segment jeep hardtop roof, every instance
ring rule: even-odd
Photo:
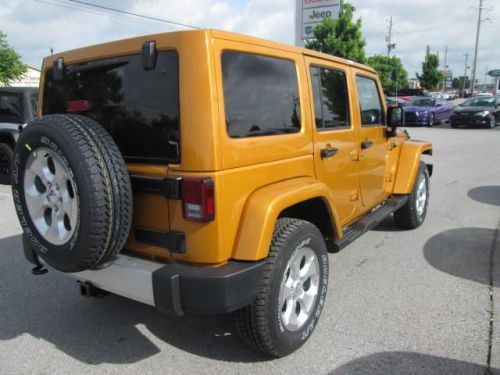
[[[183,34],[204,34],[205,39],[221,39],[261,46],[305,55],[344,64],[374,73],[377,73],[373,69],[365,65],[320,52],[287,44],[225,31],[214,29],[203,29],[201,30],[188,30],[146,35],[144,36],[123,39],[61,52],[53,55],[47,56],[44,60],[44,66],[51,64],[56,59],[63,56],[72,60],[84,61],[89,60],[89,56],[94,56],[101,53],[111,57],[120,55],[120,53],[113,53],[112,47],[118,45],[132,44],[139,47],[144,41],[159,40],[168,36],[180,36]]]

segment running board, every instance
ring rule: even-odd
[[[342,239],[333,241],[332,246],[332,250],[336,252],[344,248],[363,234],[376,226],[386,218],[404,205],[408,200],[408,195],[395,195],[397,196],[392,196],[381,205],[373,210],[368,214],[352,224],[344,230],[344,236]]]

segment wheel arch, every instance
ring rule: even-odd
[[[393,190],[393,194],[409,194],[411,191],[420,166],[421,155],[432,155],[433,151],[432,144],[427,142],[417,141],[407,141],[403,143],[399,159],[395,183]],[[427,165],[428,170],[430,175],[432,175],[432,165]]]
[[[263,259],[268,255],[270,245],[277,220],[283,217],[290,217],[308,221],[317,226],[325,238],[341,236],[342,230],[339,225],[338,216],[330,191],[326,185],[310,177],[300,177],[272,184],[259,189],[252,193],[246,203],[240,222],[238,232],[232,254],[233,259],[253,261]],[[315,212],[319,217],[314,217]]]

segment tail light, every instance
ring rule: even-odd
[[[201,222],[206,222],[211,221],[215,218],[214,184],[211,178],[183,178],[181,182],[181,195],[183,211],[183,216],[185,220]]]
[[[73,101],[67,101],[66,104],[66,112],[85,112],[89,110],[90,108],[90,102],[87,100],[75,100]]]

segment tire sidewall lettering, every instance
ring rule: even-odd
[[[43,147],[48,148],[57,154],[64,165],[68,170],[72,178],[75,178],[71,165],[63,152],[56,142],[46,135],[32,136],[25,140],[22,136],[16,147],[13,172],[12,185],[13,200],[16,212],[18,216],[21,227],[35,253],[43,257],[52,253],[56,254],[61,251],[73,251],[78,241],[80,225],[80,220],[77,220],[76,227],[73,236],[65,244],[58,246],[54,246],[49,243],[46,244],[42,237],[37,231],[29,215],[26,204],[23,199],[24,191],[24,179],[25,171],[22,169],[30,155],[34,152]],[[78,192],[76,191],[77,200],[79,199]]]

